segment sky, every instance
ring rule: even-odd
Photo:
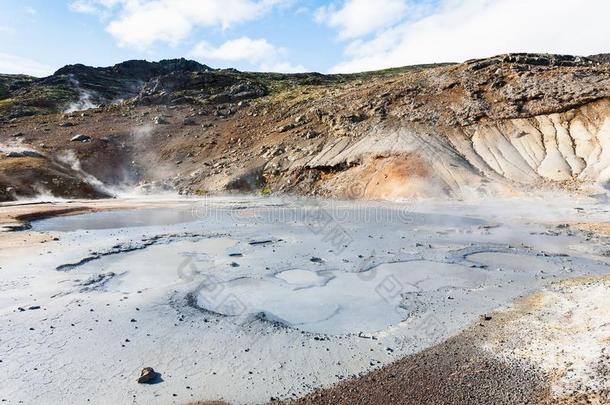
[[[511,52],[536,52],[586,55],[610,52],[610,0],[250,0],[0,0],[0,72],[47,76],[64,65],[78,63],[96,66],[107,66],[131,59],[157,60],[182,57],[195,60],[215,68],[232,67],[242,70],[287,72],[314,71],[325,73],[365,71],[423,63],[456,62]]]

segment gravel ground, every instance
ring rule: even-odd
[[[544,374],[536,368],[527,368],[520,364],[509,364],[498,360],[488,353],[480,349],[490,331],[498,327],[495,320],[485,321],[440,344],[415,355],[409,356],[388,366],[355,379],[343,382],[329,389],[317,391],[290,404],[502,404],[545,403],[550,401],[550,387]]]
[[[610,359],[608,352],[610,289],[610,277],[581,277],[555,282],[538,292],[522,298],[509,307],[484,316],[468,329],[440,344],[359,377],[313,393],[297,401],[298,404],[517,404],[531,403],[542,404],[610,404],[610,381],[608,374]]]

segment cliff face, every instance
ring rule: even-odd
[[[610,66],[601,55],[589,58],[548,55],[511,54],[455,65],[421,66],[350,75],[285,75],[216,70],[190,61],[128,62],[111,68],[65,67],[49,78],[11,80],[0,106],[4,123],[0,129],[0,144],[20,143],[42,153],[53,162],[58,154],[73,152],[84,170],[108,185],[141,186],[147,189],[166,188],[197,194],[224,190],[285,192],[359,198],[486,195],[542,187],[567,187],[575,189],[595,184],[605,185],[610,179]],[[0,188],[13,187],[12,196],[22,195],[7,174],[0,178]],[[70,107],[99,106],[86,112],[62,113]],[[77,133],[90,137],[84,142],[69,142]]]

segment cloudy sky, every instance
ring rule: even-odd
[[[296,71],[353,72],[422,63],[458,61],[508,52],[543,52],[587,55],[610,52],[610,0],[259,0],[0,0],[0,73],[24,73],[41,76],[50,74],[61,66],[72,63],[105,66],[129,59],[157,60],[178,57],[187,57],[215,67],[234,67],[243,70],[292,72]]]

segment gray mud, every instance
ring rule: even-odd
[[[60,241],[37,246],[0,264],[0,354],[7,382],[0,387],[0,397],[14,401],[78,402],[87,399],[92,403],[180,403],[201,399],[248,403],[291,398],[381,366],[442,341],[460,331],[483,315],[556,280],[584,275],[609,274],[606,239],[559,223],[604,217],[608,214],[594,201],[555,201],[539,216],[540,201],[493,201],[475,207],[472,203],[432,203],[428,204],[358,203],[284,199],[219,198],[184,206],[142,211],[115,211],[34,221],[32,232],[48,232]],[[147,365],[162,373],[164,382],[151,387],[136,385],[134,377]],[[91,363],[104,374],[80,380],[91,373]],[[17,307],[40,306],[42,310],[19,312]]]

